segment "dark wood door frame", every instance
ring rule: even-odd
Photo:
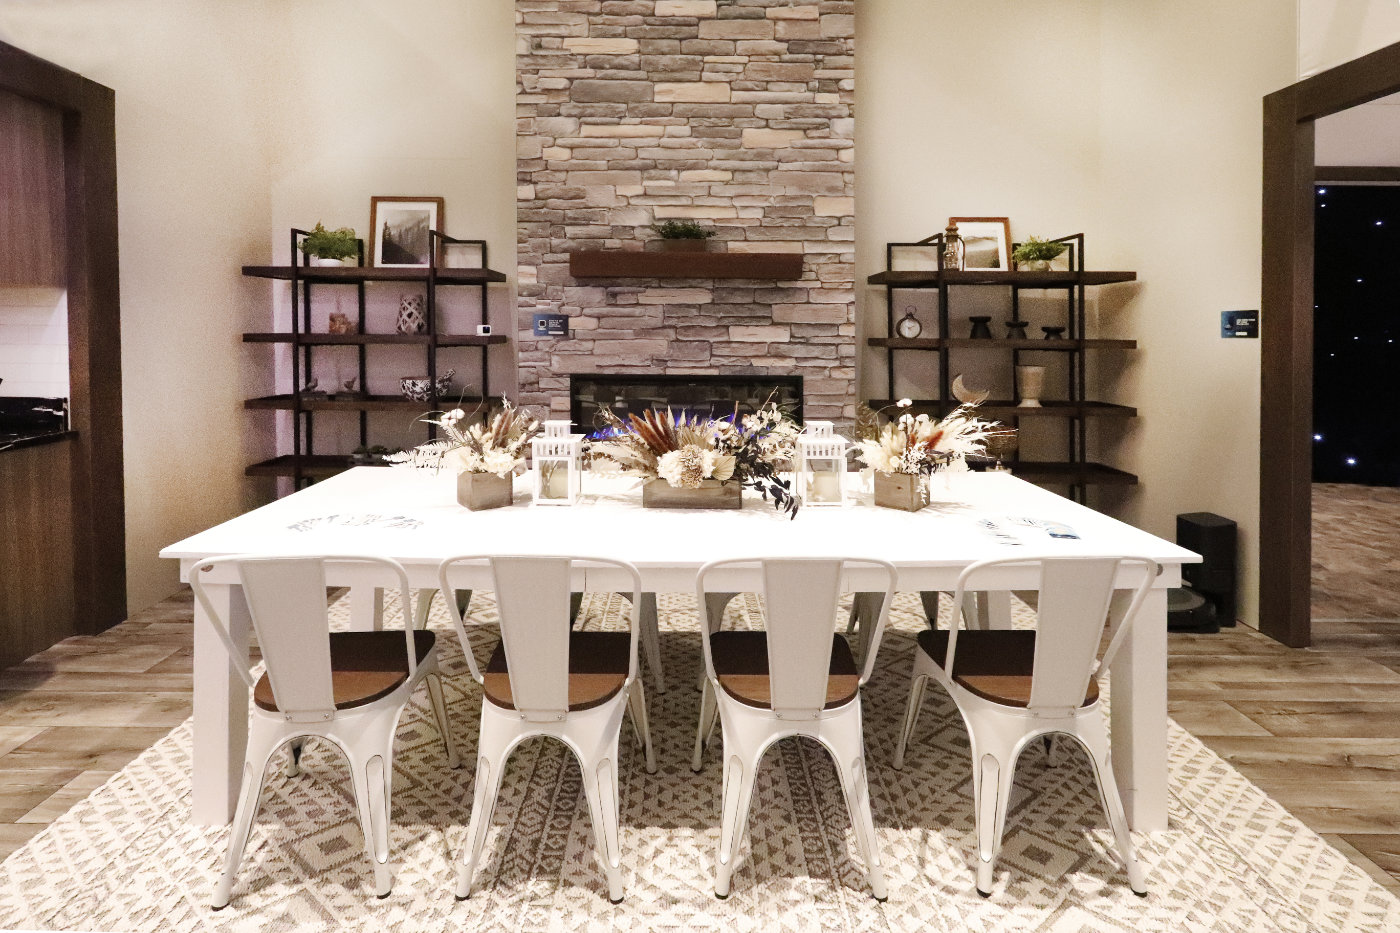
[[[71,426],[76,433],[72,470],[76,631],[94,634],[126,618],[126,597],[117,203],[114,91],[12,46],[0,42],[0,88],[53,107],[63,112],[64,208],[67,237],[67,283]]]
[[[1397,43],[1309,78],[1263,98],[1262,335],[1259,558],[1260,566],[1260,627],[1263,632],[1292,647],[1306,647],[1311,642],[1311,503],[1313,372],[1313,264],[1315,159],[1314,140],[1316,119],[1400,91],[1400,47]]]

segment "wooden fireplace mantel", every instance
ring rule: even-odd
[[[802,278],[804,257],[801,253],[679,251],[653,252],[612,250],[589,250],[570,253],[570,273],[574,278],[615,279],[640,278],[667,279],[752,279],[794,281]]]

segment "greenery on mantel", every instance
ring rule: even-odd
[[[663,240],[705,240],[713,237],[718,233],[714,229],[705,227],[693,220],[669,220],[652,225],[652,229],[658,233]]]

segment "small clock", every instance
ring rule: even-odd
[[[896,330],[900,337],[908,339],[917,338],[922,332],[922,325],[914,316],[915,307],[908,306],[905,314],[896,324]]]

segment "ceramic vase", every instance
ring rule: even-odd
[[[1016,370],[1017,391],[1021,398],[1018,407],[1027,408],[1035,408],[1042,407],[1039,398],[1043,390],[1045,371],[1045,367],[1037,365],[1017,365]]]
[[[404,335],[418,335],[426,333],[427,325],[424,309],[424,298],[420,295],[401,295],[396,327],[397,333]]]

